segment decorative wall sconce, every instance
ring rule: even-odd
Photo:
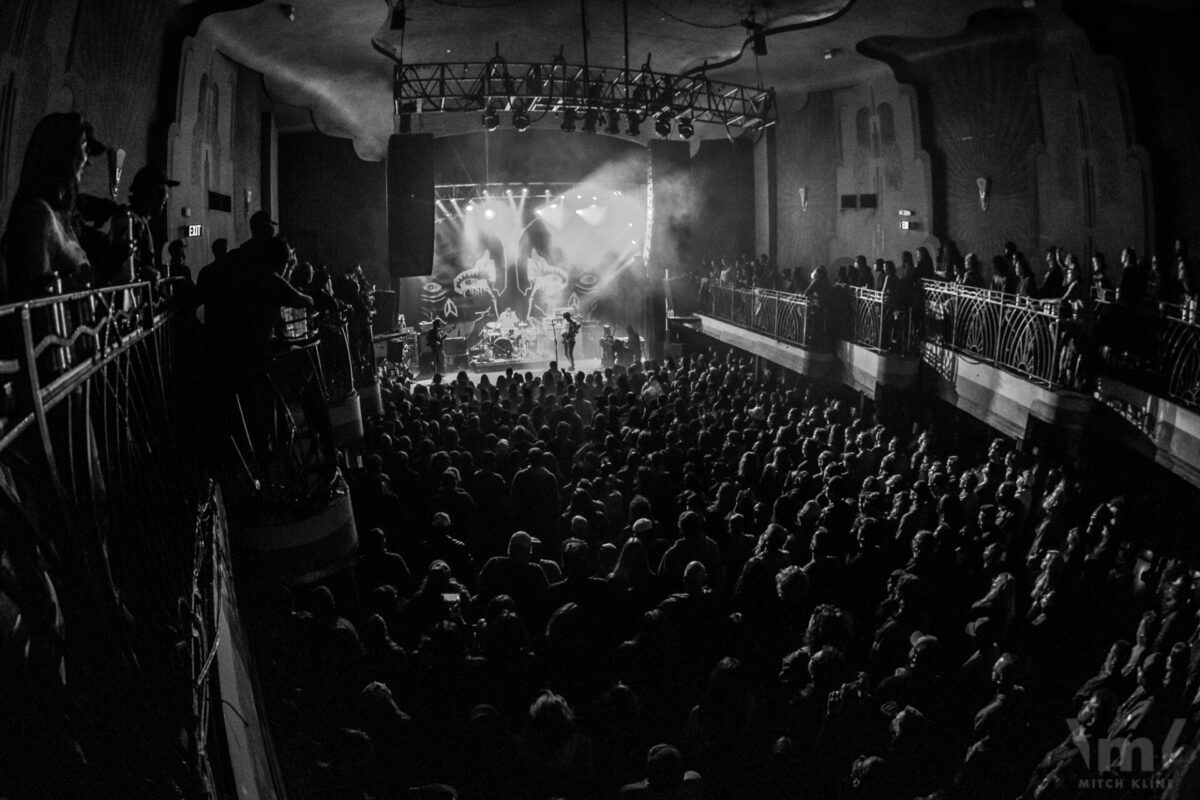
[[[807,212],[808,200],[807,187],[802,185],[799,189],[800,208],[802,212]]]
[[[986,177],[978,177],[976,181],[978,189],[981,212],[987,212],[989,201],[990,179]]]
[[[107,152],[110,183],[110,191],[114,202],[118,202],[118,198],[120,186],[123,174],[123,168],[126,154],[124,150],[120,148],[109,148]]]

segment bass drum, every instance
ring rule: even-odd
[[[504,337],[497,337],[491,344],[495,358],[500,359],[505,359],[512,358],[514,352],[514,348],[511,339]]]

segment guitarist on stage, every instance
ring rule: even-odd
[[[562,338],[564,345],[564,352],[567,359],[570,363],[570,370],[575,371],[574,350],[575,342],[581,325],[573,319],[569,311],[562,314],[563,319],[566,326]]]
[[[426,343],[433,354],[434,368],[433,366],[434,375],[439,374],[444,370],[443,355],[443,345],[446,335],[441,329],[441,319],[434,318],[431,329],[426,335]]]

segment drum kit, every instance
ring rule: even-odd
[[[486,324],[482,338],[472,349],[473,359],[482,362],[530,358],[531,353],[536,352],[537,332],[527,321],[519,321],[511,326],[505,326],[495,320]]]

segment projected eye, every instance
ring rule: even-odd
[[[589,287],[595,285],[598,281],[598,277],[593,274],[584,274],[578,277],[578,284],[584,287]]]
[[[424,284],[422,288],[424,292],[431,294],[435,294],[443,290],[443,288],[438,282],[431,281]]]

